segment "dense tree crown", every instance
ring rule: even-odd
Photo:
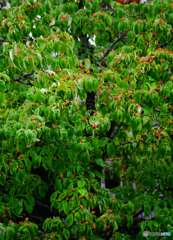
[[[143,239],[143,232],[168,232],[173,240],[173,140],[173,4],[171,0],[139,4],[129,1],[123,4],[113,1],[108,1],[111,7],[107,8],[102,5],[107,1],[99,0],[58,0],[9,0],[10,7],[3,7],[0,11],[0,202],[0,240],[67,239],[89,240],[128,239]],[[110,178],[116,176],[123,182],[123,186],[115,186],[111,189],[101,188],[101,182],[105,177],[106,168],[111,168]],[[164,239],[162,238],[149,236],[145,239]],[[152,218],[147,218],[152,211]],[[96,45],[90,44],[93,39]],[[134,237],[136,226],[138,231]],[[113,198],[110,192],[116,195]]]

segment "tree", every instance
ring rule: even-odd
[[[172,86],[173,58],[172,36],[173,30],[173,6],[171,0],[154,2],[150,5],[132,3],[128,5],[110,1],[111,8],[106,9],[99,6],[107,1],[89,0],[54,1],[10,0],[10,9],[2,8],[0,12],[1,25],[0,30],[0,155],[0,239],[77,239],[81,240],[96,239],[143,239],[143,231],[156,232],[169,232],[173,235],[173,199],[173,171],[172,167],[173,155],[172,149],[173,143],[173,90]],[[110,178],[115,174],[123,181],[123,185],[109,189],[101,188],[101,180],[105,178],[104,170],[111,167]],[[134,226],[139,226],[138,233],[134,236]],[[89,42],[95,37],[96,46]],[[114,198],[110,197],[110,192],[115,194]],[[152,211],[153,217],[147,219]]]

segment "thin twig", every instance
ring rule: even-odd
[[[14,78],[13,81],[16,81],[21,83],[25,85],[35,86],[30,82],[27,82],[23,81],[22,82],[23,78],[27,78],[27,77],[31,79],[32,80],[33,80],[35,79],[30,77],[35,71],[36,70],[32,71],[33,72],[26,74],[22,74],[21,72],[21,77],[19,78]]]
[[[141,13],[139,14],[130,16],[128,15],[125,16],[130,17],[134,18],[138,16],[145,15],[145,13]]]
[[[128,141],[128,142],[117,144],[119,145],[115,145],[117,146],[129,144],[135,143],[133,142]]]
[[[35,39],[31,37],[27,38],[21,37],[23,40],[23,42],[32,41],[36,40]]]
[[[119,123],[117,128],[116,129],[112,134],[110,138],[111,139],[113,139],[116,134],[117,134],[119,130],[122,125],[122,123]]]
[[[36,199],[35,200],[35,204],[46,208],[50,210],[50,207],[47,205],[40,202]]]
[[[22,83],[22,84],[26,85],[35,86],[30,82],[25,82],[19,79],[13,79],[13,81],[16,81]]]
[[[133,218],[137,218],[136,217],[144,212],[144,208],[142,207],[138,212],[133,215]]]
[[[173,45],[169,43],[173,40],[172,38],[170,42],[166,41],[166,42],[159,45],[158,48],[159,48],[163,47],[167,45],[171,46]]]
[[[98,9],[101,11],[115,11],[115,9],[111,8],[104,9],[100,8]]]
[[[0,45],[3,45],[4,42],[8,42],[8,40],[6,39],[0,39]]]
[[[113,48],[116,43],[121,40],[124,36],[124,34],[123,36],[121,31],[120,31],[118,39],[117,39],[112,43],[108,49],[101,58],[98,59],[95,63],[96,66],[100,66],[97,64],[102,61],[109,53]]]
[[[125,5],[130,3],[131,1],[132,0],[128,0],[128,1],[123,3],[122,5]]]

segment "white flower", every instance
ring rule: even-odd
[[[49,91],[47,89],[43,88],[40,90],[42,93],[47,93]]]

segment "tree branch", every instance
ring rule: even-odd
[[[16,81],[21,83],[25,85],[35,86],[30,82],[27,82],[23,81],[22,82],[23,78],[27,78],[27,77],[32,80],[33,80],[35,79],[30,77],[35,71],[36,70],[32,71],[33,72],[26,74],[22,74],[21,72],[21,77],[19,78],[14,78],[13,81]]]
[[[159,45],[158,48],[159,48],[163,47],[167,45],[171,46],[173,45],[169,43],[172,42],[173,38],[172,38],[170,42],[166,41],[166,42]]]
[[[116,134],[117,134],[119,130],[122,125],[122,123],[119,123],[117,128],[116,129],[112,134],[110,138],[111,139],[113,139]]]
[[[121,31],[120,31],[118,39],[115,40],[110,46],[101,58],[98,59],[95,63],[96,66],[100,66],[99,65],[98,63],[102,61],[109,53],[113,48],[116,43],[121,40],[124,36],[124,34],[123,36]]]
[[[128,14],[127,17],[129,17],[134,18],[138,16],[145,15],[145,13],[140,13],[140,14],[129,16]]]
[[[136,217],[144,212],[144,208],[142,207],[138,212],[133,215],[133,218],[137,218]]]
[[[130,144],[134,143],[129,141],[128,142],[117,144],[119,145],[115,145],[117,146],[129,144]]]
[[[122,5],[125,5],[130,3],[131,1],[132,0],[128,0],[128,1],[123,3]]]
[[[0,39],[0,45],[3,45],[4,42],[8,42],[8,40],[6,39]]]
[[[31,37],[28,38],[20,37],[24,40],[22,41],[26,43],[28,41],[34,41],[35,39]]]
[[[35,204],[39,206],[44,207],[50,210],[50,207],[47,205],[40,202],[35,198]]]
[[[115,9],[111,8],[104,9],[100,8],[98,9],[101,11],[115,11]]]
[[[106,135],[109,139],[111,135],[115,127],[115,126],[119,126],[120,122],[118,125],[114,120],[111,120],[111,126],[109,131],[108,131]],[[129,126],[129,124],[125,124],[121,123],[121,126]]]

